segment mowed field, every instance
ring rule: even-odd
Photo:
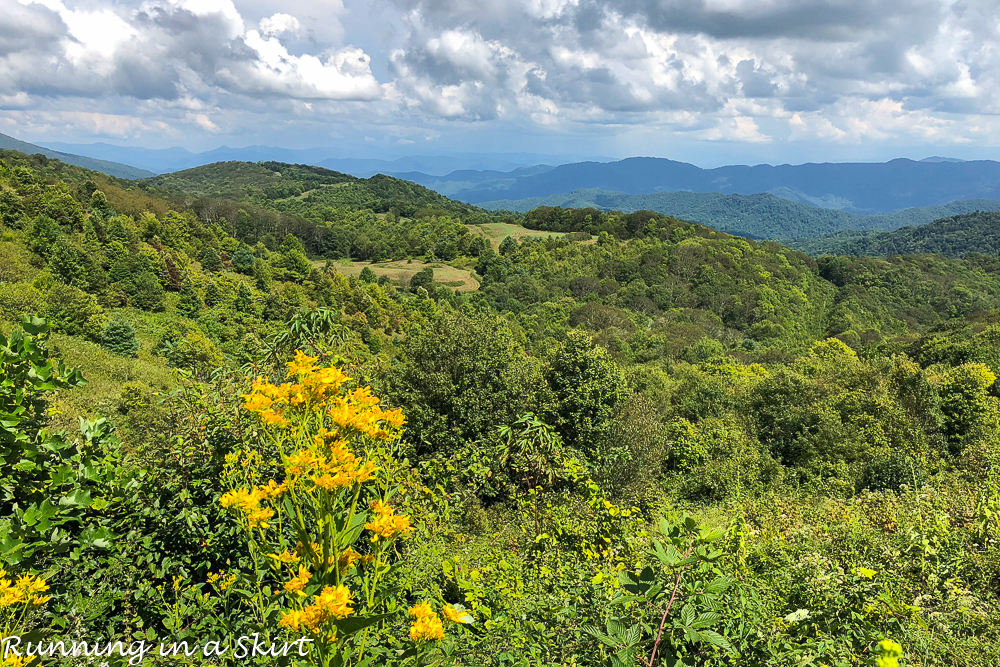
[[[527,237],[563,237],[565,233],[534,230],[527,229],[518,225],[506,223],[488,223],[480,225],[466,225],[472,234],[477,235],[486,236],[490,241],[495,250],[498,248],[500,243],[505,237],[510,236],[518,240]]]
[[[374,263],[343,260],[336,260],[333,265],[336,271],[350,277],[359,275],[365,266],[370,266],[377,276],[387,275],[391,279],[396,279],[407,284],[411,277],[428,266],[433,269],[435,283],[463,291],[473,291],[479,288],[479,283],[470,270],[456,268],[437,262],[428,264],[416,260],[409,264],[407,260]],[[315,263],[319,266],[323,266],[325,261]]]

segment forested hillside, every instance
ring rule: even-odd
[[[958,257],[971,253],[977,253],[996,256],[1000,251],[1000,213],[978,210],[972,213],[944,218],[922,226],[914,227],[907,226],[892,232],[874,231],[864,233],[832,235],[811,239],[801,239],[796,242],[796,247],[811,254],[884,256],[923,253],[933,253],[951,257]]]
[[[48,149],[15,139],[0,133],[0,151],[17,151],[27,154],[41,154],[48,158],[89,169],[98,171],[114,177],[136,179],[152,176],[153,172],[122,163],[97,159]]]
[[[1000,391],[1000,261],[994,256],[812,257],[773,242],[759,242],[653,212],[538,209],[522,221],[540,234],[505,237],[496,249],[469,226],[487,215],[395,179],[365,179],[294,165],[227,163],[135,183],[8,151],[0,156],[0,473],[3,488],[0,541],[6,634],[72,642],[87,638],[199,643],[254,635],[267,646],[310,640],[306,655],[147,657],[147,664],[232,664],[541,666],[660,665],[983,665],[1000,663]],[[460,292],[438,279],[454,269],[474,270],[480,288]],[[411,276],[374,272],[372,258],[393,258],[422,268]]]

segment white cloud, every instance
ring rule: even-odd
[[[277,13],[261,20],[258,25],[260,34],[269,37],[278,35],[284,33],[299,33],[302,29],[302,25],[296,17],[283,13]]]

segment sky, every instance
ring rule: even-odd
[[[1000,4],[993,0],[401,0],[0,0],[0,132],[33,142],[109,143],[157,148],[178,146],[197,151],[228,146],[329,147],[343,156],[387,158],[452,152],[529,152],[620,157],[651,154],[705,165],[865,160],[931,156],[1000,159]]]

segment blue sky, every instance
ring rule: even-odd
[[[28,141],[95,142],[204,150],[223,145],[328,146],[344,156],[385,157],[443,152],[510,151],[605,156],[656,155],[706,166],[735,163],[871,160],[939,155],[967,158],[1000,158],[1000,8],[995,0],[353,0],[313,0],[277,3],[270,0],[0,0],[0,131]]]

